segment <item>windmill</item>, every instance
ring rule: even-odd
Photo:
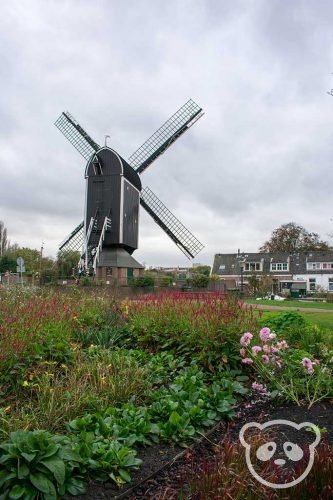
[[[87,162],[85,171],[86,187],[86,197],[84,219],[65,239],[59,246],[60,254],[73,250],[81,252],[80,272],[103,277],[102,269],[127,270],[127,276],[131,275],[130,270],[143,268],[131,255],[138,246],[139,204],[143,207],[153,219],[189,259],[194,258],[204,247],[197,239],[170,211],[148,187],[142,188],[140,175],[203,115],[203,111],[191,98],[130,156],[128,162],[107,145],[105,137],[105,146],[98,145],[68,112],[63,112],[54,124],[84,158]]]

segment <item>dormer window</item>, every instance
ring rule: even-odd
[[[245,271],[262,271],[262,263],[260,262],[246,262],[245,265]]]
[[[289,266],[287,262],[283,263],[271,263],[271,271],[278,271],[276,272],[283,271],[289,271]]]

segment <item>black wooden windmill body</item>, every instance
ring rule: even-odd
[[[86,198],[84,219],[61,244],[59,248],[60,253],[76,250],[81,252],[81,272],[96,274],[97,268],[108,267],[142,267],[131,255],[138,246],[139,204],[143,207],[188,258],[194,258],[204,247],[185,226],[177,219],[148,187],[142,189],[140,174],[203,115],[202,109],[193,101],[189,100],[166,122],[129,158],[128,162],[112,149],[106,146],[101,147],[94,141],[68,112],[63,112],[55,123],[55,125],[87,161],[85,173],[86,183]]]

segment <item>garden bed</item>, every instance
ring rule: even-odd
[[[207,488],[207,480],[199,474],[214,478],[216,492],[231,479],[224,463],[236,468],[233,473],[244,478],[242,485],[246,491],[257,486],[244,465],[244,450],[237,445],[239,427],[249,418],[264,419],[276,408],[283,418],[304,418],[303,408],[319,422],[315,424],[326,428],[325,439],[331,440],[331,428],[324,418],[332,412],[328,402],[332,397],[333,340],[330,331],[311,324],[295,311],[265,317],[266,327],[260,315],[233,298],[212,293],[207,295],[165,294],[154,296],[147,295],[134,301],[124,300],[120,302],[109,296],[89,293],[75,289],[67,295],[38,290],[5,290],[0,288],[0,464],[0,492],[7,498],[48,500],[65,497],[90,498],[165,498],[205,498],[196,493]]]
[[[121,490],[111,483],[102,486],[97,484],[90,484],[85,495],[74,497],[80,500],[105,499],[112,498],[133,500],[140,499],[162,499],[175,500],[181,497],[179,492],[183,492],[183,498],[200,498],[189,491],[188,483],[196,477],[213,467],[222,444],[227,441],[239,444],[239,433],[242,426],[251,421],[262,423],[272,420],[282,419],[298,423],[309,421],[325,431],[322,435],[322,442],[333,445],[333,405],[329,402],[322,403],[314,406],[309,410],[304,406],[299,406],[292,404],[274,406],[269,398],[253,396],[242,402],[238,409],[236,418],[230,423],[220,422],[201,439],[185,450],[179,448],[167,446],[156,446],[139,450],[139,455],[144,461],[142,468],[133,475],[133,480],[126,487]],[[287,438],[297,443],[299,438],[297,429],[292,429]],[[267,497],[263,497],[262,490],[258,491],[257,498],[270,498],[271,491],[267,488]],[[220,491],[221,498],[226,498],[227,491]],[[293,497],[292,488],[289,492],[289,498]],[[316,455],[316,460],[320,462],[320,455]],[[248,497],[246,493],[242,498],[246,500]],[[200,499],[205,500],[204,495]],[[326,498],[321,496],[317,498]]]

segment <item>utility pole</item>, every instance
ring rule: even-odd
[[[40,248],[39,263],[39,283],[41,287],[42,282],[42,278],[41,274],[42,270],[42,262],[43,248],[44,242],[42,242],[41,249]]]

